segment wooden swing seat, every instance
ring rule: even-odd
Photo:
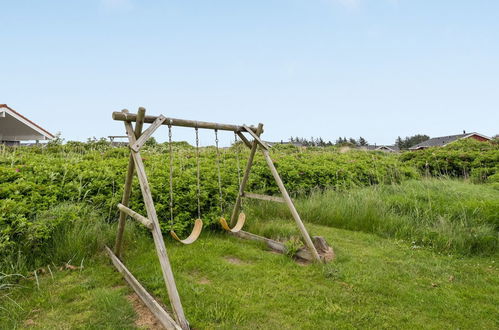
[[[231,229],[227,223],[226,219],[222,217],[219,219],[221,225],[225,230],[230,232],[235,233],[239,232],[243,227],[244,226],[246,217],[244,213],[242,211],[239,215],[236,225]]]
[[[176,240],[186,245],[194,243],[199,237],[201,233],[203,227],[203,223],[201,219],[196,219],[195,222],[193,229],[190,235],[185,239],[181,240],[173,230],[170,231],[170,235]]]

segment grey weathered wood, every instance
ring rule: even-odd
[[[245,171],[239,187],[239,193],[236,200],[231,216],[230,224],[233,228],[236,225],[241,207],[242,196],[244,193],[245,188],[248,181],[255,154],[258,148],[258,144],[255,140],[252,144],[251,150],[248,159]],[[260,123],[257,128],[256,133],[259,136],[263,131],[263,124]]]
[[[106,246],[106,250],[110,257],[112,262],[116,268],[123,276],[139,297],[149,309],[156,317],[161,324],[167,329],[182,330],[182,329],[175,321],[162,307],[146,290],[130,272],[112,251]]]
[[[252,145],[248,140],[241,132],[238,132],[236,133],[238,136],[243,142],[247,147],[251,149],[252,147]]]
[[[145,169],[140,152],[132,152],[132,153],[141,190],[147,212],[147,217],[153,224],[152,234],[156,248],[156,250],[169,297],[175,316],[177,323],[185,330],[189,329],[189,325],[184,313],[176,285],[164,242],[151,193]],[[136,141],[130,122],[125,122],[126,131],[129,139],[130,145],[134,144]]]
[[[163,125],[168,125],[171,120],[172,126],[190,127],[193,128],[209,129],[213,129],[231,131],[240,132],[246,130],[241,126],[228,124],[208,122],[179,119],[167,117]],[[137,114],[131,113],[113,112],[112,116],[114,120],[131,122],[135,122],[137,118]],[[145,116],[144,121],[146,123],[153,123],[157,118],[157,116]],[[253,127],[249,128],[256,132],[257,128]]]
[[[138,221],[151,230],[153,229],[153,225],[151,221],[145,217],[118,202],[117,206],[119,210],[125,213],[134,219]]]
[[[322,261],[306,229],[291,199],[277,171],[275,167],[268,151],[264,149],[261,149],[265,159],[278,186],[289,209],[300,231],[305,243],[308,248],[310,252],[317,261]]]
[[[263,149],[268,150],[269,148],[268,144],[264,142],[264,141],[260,139],[259,135],[258,135],[251,130],[248,126],[244,125],[243,126],[244,128],[254,139]]]
[[[152,135],[165,121],[166,119],[167,118],[161,115],[151,124],[151,126],[146,129],[136,141],[133,145],[130,146],[132,150],[136,151],[136,152],[140,150],[143,145]]]
[[[248,232],[242,230],[233,234],[231,231],[231,234],[239,238],[264,242],[267,246],[273,250],[283,254],[286,254],[288,250],[284,244],[280,242],[267,238]],[[315,259],[308,250],[302,248],[297,251],[294,256],[300,259],[308,261],[315,261]]]
[[[252,193],[248,192],[244,192],[243,197],[249,198],[262,200],[275,202],[284,203],[286,203],[285,202],[284,198],[276,196],[263,195],[259,194]]]
[[[128,164],[127,173],[125,181],[123,194],[121,204],[125,206],[128,206],[131,193],[135,165],[132,157],[130,154]],[[124,230],[126,222],[126,215],[124,212],[120,212],[119,220],[118,225],[117,236],[115,244],[114,249],[115,254],[119,257],[121,257],[121,250]],[[145,116],[145,108],[142,107],[138,109],[134,134],[135,138],[139,138],[141,134],[143,126],[143,120]],[[128,110],[123,110],[123,113],[128,113]]]

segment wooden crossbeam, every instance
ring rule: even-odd
[[[170,123],[174,126],[189,127],[193,128],[225,130],[226,131],[241,132],[246,130],[243,126],[227,124],[210,122],[187,120],[183,119],[179,119],[167,117],[163,125],[166,125]],[[118,121],[133,122],[137,121],[137,114],[131,113],[117,112],[113,112],[112,117],[113,119]],[[158,117],[156,116],[144,116],[144,123],[153,123]],[[255,127],[250,127],[250,130],[256,132],[257,128]]]
[[[112,263],[116,268],[123,276],[139,297],[149,309],[156,317],[161,324],[167,329],[182,330],[182,329],[175,321],[162,307],[146,290],[134,276],[130,272],[126,267],[110,249],[106,246],[106,250],[111,259]]]
[[[134,219],[138,221],[151,230],[153,229],[153,225],[151,221],[145,217],[136,212],[120,203],[118,203],[117,206],[119,210],[125,213]]]
[[[284,198],[276,196],[263,195],[259,194],[252,193],[248,192],[244,192],[243,197],[249,198],[262,200],[266,201],[270,201],[282,203],[286,203],[285,202]]]

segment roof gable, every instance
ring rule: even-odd
[[[414,150],[424,148],[441,146],[445,146],[450,143],[456,141],[460,139],[467,138],[475,135],[479,136],[488,140],[490,140],[490,138],[484,135],[474,132],[470,132],[472,133],[468,133],[439,137],[435,137],[415,145],[409,148],[410,150]]]
[[[7,141],[39,140],[53,139],[54,135],[49,132],[11,108],[5,104],[0,104],[0,140]]]

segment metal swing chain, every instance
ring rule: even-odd
[[[220,161],[219,144],[218,135],[218,131],[219,130],[215,129],[215,134],[216,150],[218,176],[219,193],[220,201],[220,208],[221,214],[223,217],[223,200],[222,185],[221,178]]]
[[[197,169],[197,199],[198,219],[201,219],[201,214],[200,193],[200,165],[199,146],[199,142],[198,127],[195,128],[196,136],[196,149]]]
[[[170,224],[172,229],[174,224],[173,213],[173,162],[172,141],[172,120],[170,120],[170,122],[168,126],[169,134],[169,154],[170,159],[169,176],[170,198],[169,204],[170,210]]]
[[[239,189],[238,190],[238,194],[240,193],[241,181],[241,173],[240,165],[239,152],[238,137],[236,132],[234,132],[235,141],[234,146],[236,149],[236,156],[237,172]],[[241,199],[241,212],[243,209],[243,199]]]

